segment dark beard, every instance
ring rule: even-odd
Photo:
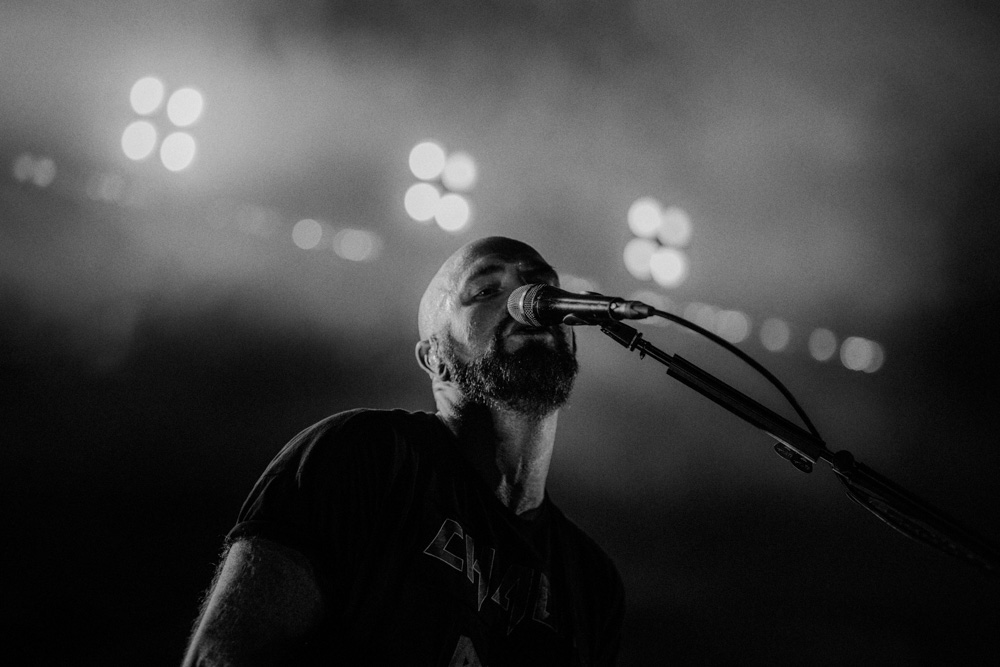
[[[479,359],[469,362],[459,360],[454,351],[455,342],[449,333],[444,334],[439,350],[440,355],[467,401],[506,408],[530,417],[540,417],[550,414],[568,401],[578,369],[574,351],[562,330],[556,333],[554,347],[541,340],[528,340],[517,350],[511,353],[505,350],[502,332],[498,329],[489,351]]]

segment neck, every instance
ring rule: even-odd
[[[521,414],[506,409],[478,404],[462,406],[450,405],[439,405],[438,416],[459,440],[460,451],[494,492],[499,501],[518,515],[540,506],[544,498],[545,487],[554,443],[558,411],[539,417]]]

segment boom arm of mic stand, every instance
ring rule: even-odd
[[[996,576],[1000,562],[1000,554],[993,545],[868,467],[860,463],[847,451],[831,452],[820,438],[784,418],[678,355],[668,355],[643,339],[638,330],[615,321],[600,323],[601,331],[630,351],[638,350],[641,359],[648,356],[666,366],[668,374],[768,434],[777,441],[775,447],[776,452],[804,472],[811,472],[814,464],[821,460],[829,464],[846,488],[848,496],[899,532],[973,564]]]

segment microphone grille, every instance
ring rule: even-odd
[[[535,314],[535,303],[539,295],[540,290],[547,286],[543,284],[535,284],[533,285],[524,285],[514,289],[508,297],[507,308],[511,316],[519,323],[534,326],[543,326]]]

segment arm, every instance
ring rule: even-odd
[[[291,663],[309,635],[319,624],[325,607],[312,565],[301,553],[272,541],[258,538],[252,540],[239,540],[231,546],[218,572],[212,588],[208,594],[184,659],[183,667],[206,666],[269,665]]]

